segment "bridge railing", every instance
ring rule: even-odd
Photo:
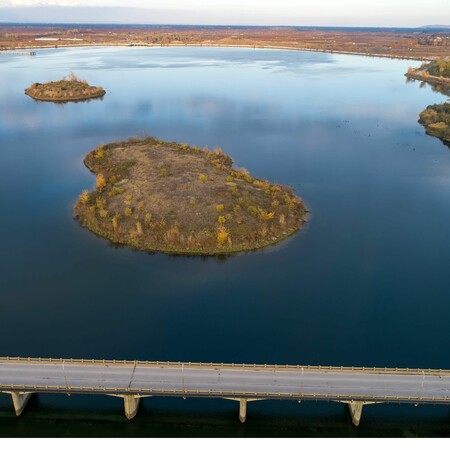
[[[357,372],[383,373],[404,374],[410,374],[450,375],[450,370],[446,369],[438,369],[400,368],[353,366],[309,365],[252,364],[244,363],[217,363],[159,361],[154,361],[95,359],[34,358],[14,357],[0,357],[0,363],[5,362],[48,364],[100,365],[120,365],[166,367],[179,367],[183,366],[187,367],[206,368],[242,369],[255,370],[261,369],[278,370],[304,370],[308,371]]]

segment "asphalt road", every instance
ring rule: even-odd
[[[214,397],[233,397],[266,398],[306,398],[314,396],[325,399],[349,400],[353,399],[362,400],[405,401],[417,403],[439,403],[450,404],[450,372],[440,372],[417,371],[410,373],[379,372],[371,370],[356,370],[292,368],[237,367],[203,366],[183,364],[161,365],[140,363],[136,364],[105,363],[99,364],[60,362],[50,363],[2,361],[0,363],[0,391],[8,392],[12,390],[73,392],[84,391],[103,393],[113,391],[119,393],[159,395],[202,395]]]

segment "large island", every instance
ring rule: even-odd
[[[218,149],[213,151],[183,144],[165,142],[152,138],[136,139],[99,146],[85,157],[85,164],[96,176],[96,188],[93,192],[83,191],[73,208],[75,216],[83,226],[115,243],[143,250],[179,254],[198,254],[209,255],[238,252],[256,249],[278,242],[297,231],[305,221],[307,212],[301,200],[293,194],[291,188],[254,178],[244,169],[233,169],[231,158]]]
[[[432,85],[434,89],[439,91],[445,95],[450,95],[450,58],[442,58],[422,65],[421,67],[416,69],[410,68],[406,75],[408,79],[415,79]],[[421,112],[419,122],[425,127],[427,134],[437,137],[443,141],[446,145],[450,146],[450,103],[446,103],[431,105]]]
[[[36,100],[52,102],[84,101],[96,98],[100,98],[104,96],[106,92],[102,87],[91,86],[84,80],[79,80],[72,72],[69,79],[64,78],[59,81],[53,81],[45,83],[33,83],[30,87],[25,90],[25,93]]]
[[[450,103],[442,103],[444,104],[429,105],[420,115],[420,123],[425,126],[427,134],[437,137],[443,141],[446,145],[450,146]]]

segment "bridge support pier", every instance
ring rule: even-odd
[[[24,392],[10,392],[12,399],[16,416],[20,416],[23,412],[25,408],[32,393]]]
[[[128,420],[132,420],[137,414],[140,402],[140,399],[145,397],[149,397],[151,396],[143,395],[145,396],[139,395],[110,395],[112,396],[122,398],[124,402],[124,409],[125,415]]]
[[[247,411],[247,403],[249,402],[263,400],[265,399],[242,398],[225,398],[225,399],[239,402],[239,419],[241,423],[245,423],[246,419]]]
[[[138,397],[131,395],[125,395],[124,397],[123,395],[124,402],[124,406],[125,416],[126,416],[128,420],[132,420],[137,414],[140,402],[140,397]]]
[[[245,423],[246,419],[247,409],[247,399],[240,399],[239,415],[239,419],[241,423]]]
[[[349,411],[352,419],[353,424],[357,427],[360,423],[362,413],[362,409],[365,403],[361,402],[353,402],[353,401],[349,403],[348,404]]]
[[[373,402],[353,401],[349,401],[345,402],[340,402],[342,403],[346,403],[348,406],[349,411],[352,421],[353,424],[357,427],[359,426],[362,414],[362,410],[364,405],[368,405],[377,403],[378,402]]]

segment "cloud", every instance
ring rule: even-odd
[[[4,0],[3,4],[0,6],[14,8],[40,7],[82,7],[99,6],[95,2],[89,1],[83,1],[61,0]]]

